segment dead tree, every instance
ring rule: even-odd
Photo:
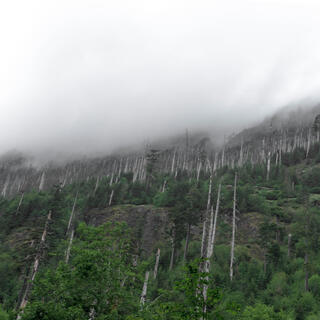
[[[186,240],[184,248],[183,261],[186,261],[187,254],[189,245],[190,237],[191,226],[190,223],[188,223],[187,228],[187,233]]]
[[[114,190],[112,190],[110,196],[109,200],[108,205],[111,206],[114,194]]]
[[[236,196],[237,178],[237,173],[235,173],[234,186],[233,208],[232,230],[231,250],[230,267],[230,281],[234,280],[233,279],[233,270],[234,256],[235,238],[236,219]]]
[[[154,274],[153,272],[154,279],[156,279],[158,271],[160,256],[160,248],[158,248],[156,256],[156,260],[154,270]]]
[[[208,273],[210,272],[210,260],[212,256],[213,252],[215,237],[217,221],[217,217],[218,217],[220,203],[221,187],[221,183],[220,183],[218,188],[218,192],[216,206],[214,218],[213,217],[213,207],[211,207],[211,215],[210,230],[208,240],[206,261],[205,262],[205,272]],[[208,286],[205,284],[203,288],[203,294],[204,300],[206,303]],[[206,281],[207,279],[208,281],[208,275],[207,277]]]
[[[76,203],[77,202],[78,192],[77,193],[75,197],[71,213],[69,218],[67,230],[66,234],[67,233],[68,233],[70,229],[74,215]]]
[[[171,251],[171,256],[170,260],[169,271],[171,271],[173,267],[174,262],[175,250],[175,240],[176,242],[175,235],[176,237],[175,232],[175,226],[172,231],[172,237],[171,242],[172,240]]]
[[[66,253],[66,257],[65,261],[67,265],[68,264],[70,256],[70,253],[71,249],[74,236],[74,229],[72,229],[70,235],[68,247]]]
[[[46,238],[48,230],[50,219],[51,221],[51,211],[49,211],[45,225],[40,242],[36,255],[31,272],[31,274],[21,301],[20,306],[20,312],[17,317],[18,320],[21,319],[21,314],[26,306],[28,302],[30,293],[33,285],[34,280],[38,271],[39,267],[40,260],[42,256],[45,245]]]
[[[211,201],[212,183],[212,172],[210,175],[209,187],[208,191],[208,195],[207,206],[204,220],[203,225],[202,239],[201,246],[201,257],[203,258],[205,255],[205,243],[207,235],[207,219],[210,207]]]
[[[141,296],[140,300],[140,304],[142,308],[145,303],[146,299],[147,291],[149,276],[149,271],[147,271],[146,270],[144,283]]]
[[[16,214],[18,214],[19,211],[24,197],[24,192],[22,192],[19,202],[18,206],[16,210]]]

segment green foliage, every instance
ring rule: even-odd
[[[197,175],[179,171],[176,177],[157,171],[157,160],[148,164],[148,183],[133,180],[133,173],[123,174],[111,183],[110,178],[101,177],[96,189],[96,178],[43,192],[32,191],[26,194],[17,214],[20,195],[11,199],[0,199],[0,302],[7,311],[16,307],[24,278],[37,250],[48,211],[53,210],[47,238],[40,264],[40,270],[33,288],[31,298],[22,319],[89,319],[89,313],[95,309],[95,319],[226,319],[318,319],[320,312],[318,302],[320,295],[320,202],[319,193],[320,169],[316,163],[319,152],[319,147],[309,152],[309,160],[305,160],[305,152],[298,149],[293,153],[283,155],[284,166],[272,167],[269,181],[266,181],[266,164],[248,165],[238,169],[236,250],[234,265],[234,279],[230,283],[229,276],[231,228],[230,223],[233,201],[233,184],[234,170],[224,167],[216,172],[213,181],[211,203],[216,204],[218,182],[223,179],[219,217],[210,274],[199,273],[197,259],[200,251],[202,223],[206,209],[209,181],[209,175],[202,170],[199,180],[194,179]],[[115,214],[117,221],[122,219],[122,206],[146,205],[164,208],[166,230],[151,249],[154,253],[159,246],[161,254],[158,276],[155,281],[150,274],[146,305],[141,310],[139,302],[145,271],[154,269],[154,255],[142,262],[143,255],[139,256],[137,268],[132,265],[133,255],[140,253],[145,245],[145,229],[131,234],[125,225],[109,224],[95,228],[80,223],[76,231],[69,264],[63,263],[67,242],[66,229],[74,199],[78,192],[75,225],[87,218],[88,211],[94,208],[98,222],[103,220],[98,214]],[[209,297],[205,314],[203,297],[197,288],[204,284],[209,284]],[[182,260],[185,241],[189,225],[191,226],[190,241],[187,262]],[[174,269],[168,271],[173,238],[176,252]],[[309,275],[309,291],[305,290],[305,275]],[[0,310],[0,318],[8,319],[8,314]],[[109,199],[112,191],[114,196],[109,210]],[[292,236],[288,251],[289,232]],[[128,221],[133,223],[129,213]],[[309,260],[305,264],[306,253]]]
[[[235,314],[237,313],[237,308],[229,305],[227,308],[223,308],[221,303],[222,299],[221,290],[217,288],[212,284],[208,273],[198,271],[200,260],[195,260],[184,267],[184,274],[181,280],[177,281],[172,291],[162,291],[160,298],[161,298],[160,303],[151,302],[142,313],[143,315],[140,319],[162,319],[175,320],[184,319],[197,320],[201,318],[204,319],[224,319],[223,315],[224,313]],[[203,294],[203,285],[211,285],[208,290],[206,300]]]
[[[25,320],[58,319],[88,319],[90,312],[96,314],[96,319],[124,319],[124,315],[136,309],[135,300],[137,294],[132,286],[133,280],[135,274],[131,262],[130,248],[131,244],[127,228],[122,223],[114,226],[109,223],[95,228],[81,224],[76,232],[78,236],[71,251],[72,257],[69,265],[61,262],[55,270],[50,269],[37,279],[32,296],[32,301],[27,307],[21,318]]]
[[[5,311],[3,310],[1,304],[0,307],[0,320],[9,320],[9,314]]]
[[[242,315],[242,319],[247,320],[281,320],[287,319],[281,314],[279,314],[274,311],[272,307],[265,305],[261,303],[257,303],[256,305],[246,307]]]

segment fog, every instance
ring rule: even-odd
[[[307,99],[318,100],[320,90],[320,5],[318,1],[298,0],[225,0],[221,1],[187,0],[138,0],[36,1],[13,0],[0,2],[0,27],[1,39],[0,62],[0,153],[12,149],[52,154],[91,154],[97,152],[110,152],[115,149],[181,133],[187,128],[191,133],[200,130],[214,133],[236,131],[259,121],[281,107]]]

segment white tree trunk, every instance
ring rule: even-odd
[[[6,196],[8,187],[10,182],[10,175],[8,175],[4,184],[1,195],[4,197]]]
[[[68,247],[66,253],[66,257],[65,261],[67,265],[68,264],[70,256],[70,253],[71,249],[74,236],[74,229],[71,230],[71,231]]]
[[[197,168],[197,178],[196,178],[198,182],[199,180],[201,170],[202,164],[202,163],[200,159],[199,164]]]
[[[68,233],[70,229],[72,222],[74,214],[76,203],[78,195],[78,191],[75,197],[71,213],[69,219],[67,230],[66,234],[67,233]]]
[[[233,206],[233,210],[232,229],[232,233],[231,250],[230,269],[230,279],[232,282],[233,278],[233,270],[234,256],[235,238],[236,219],[236,195],[237,177],[237,173],[235,174],[234,187],[234,193]]]
[[[210,258],[212,257],[215,239],[216,230],[218,213],[219,213],[220,200],[221,192],[221,184],[220,182],[218,189],[217,201],[216,206],[214,220],[212,231],[209,238],[210,240],[209,253],[208,251],[207,257]]]
[[[165,180],[162,187],[161,192],[163,193],[164,192],[166,188],[167,180]]]
[[[158,271],[160,256],[160,248],[158,248],[156,256],[156,260],[154,270],[154,274],[153,272],[154,279],[156,279]]]
[[[225,147],[223,147],[222,156],[221,163],[221,167],[224,167],[225,157]]]
[[[16,214],[18,214],[20,208],[24,197],[24,191],[21,195],[20,200],[18,206],[16,210]]]
[[[270,175],[270,171],[271,157],[271,153],[269,150],[267,160],[267,181],[269,181]]]
[[[307,158],[309,154],[311,141],[311,129],[309,129],[307,139],[307,143],[306,158]]]
[[[189,244],[190,239],[190,235],[191,227],[190,223],[188,223],[187,228],[187,232],[185,244],[183,257],[183,261],[186,261]]]
[[[21,315],[28,302],[29,294],[31,290],[35,277],[38,271],[40,259],[41,257],[41,250],[43,247],[46,239],[48,226],[49,226],[49,222],[51,219],[51,211],[49,211],[45,225],[41,239],[38,252],[37,252],[33,266],[31,274],[30,281],[28,282],[24,293],[20,304],[20,310],[21,310],[17,317],[17,319],[21,319]]]
[[[219,211],[220,201],[221,187],[221,183],[220,183],[218,188],[218,192],[216,206],[214,218],[214,222],[212,224],[213,218],[213,206],[211,209],[211,223],[212,227],[210,226],[211,233],[210,231],[208,241],[207,259],[205,263],[205,272],[209,273],[210,271],[210,260],[212,256],[213,252],[215,237],[217,221],[217,219]],[[203,294],[204,300],[206,303],[208,286],[204,284],[203,290]],[[208,276],[207,279],[208,281]]]
[[[210,175],[209,188],[208,193],[207,206],[206,210],[205,217],[203,224],[202,240],[201,245],[201,256],[202,258],[205,257],[205,244],[207,236],[207,219],[210,207],[211,201],[212,183],[212,172]]]
[[[210,252],[211,241],[211,237],[213,232],[214,216],[214,213],[213,206],[211,206],[210,220],[210,224],[209,229],[207,242],[206,255],[207,258],[211,257]],[[208,265],[208,261],[206,261],[205,266],[205,272],[207,272],[209,271],[207,267]]]
[[[39,191],[42,191],[44,187],[45,179],[45,172],[43,172],[41,176],[39,187]]]
[[[112,190],[110,196],[108,205],[111,206],[113,198],[114,192],[114,190]]]
[[[243,139],[241,139],[240,156],[239,154],[239,166],[241,167],[243,164]]]
[[[109,184],[110,187],[113,183],[114,176],[114,172],[112,172],[111,178]]]
[[[140,305],[143,306],[145,303],[146,299],[147,291],[149,276],[149,271],[146,271],[145,276],[144,284],[143,287],[140,301]]]
[[[100,177],[98,176],[96,180],[95,189],[94,190],[94,194],[95,194],[98,188],[99,184]]]

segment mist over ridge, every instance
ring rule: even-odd
[[[0,24],[3,35],[3,49],[0,54],[1,84],[0,102],[2,113],[0,120],[0,153],[16,150],[49,158],[69,158],[109,154],[120,149],[143,147],[146,143],[185,134],[187,128],[191,133],[206,132],[220,143],[224,136],[259,123],[283,106],[306,101],[317,101],[319,97],[320,42],[318,37],[320,5],[313,1],[279,1],[229,0],[222,3],[207,1],[122,1],[58,1],[51,4],[34,0],[27,3],[20,0],[1,4]]]

